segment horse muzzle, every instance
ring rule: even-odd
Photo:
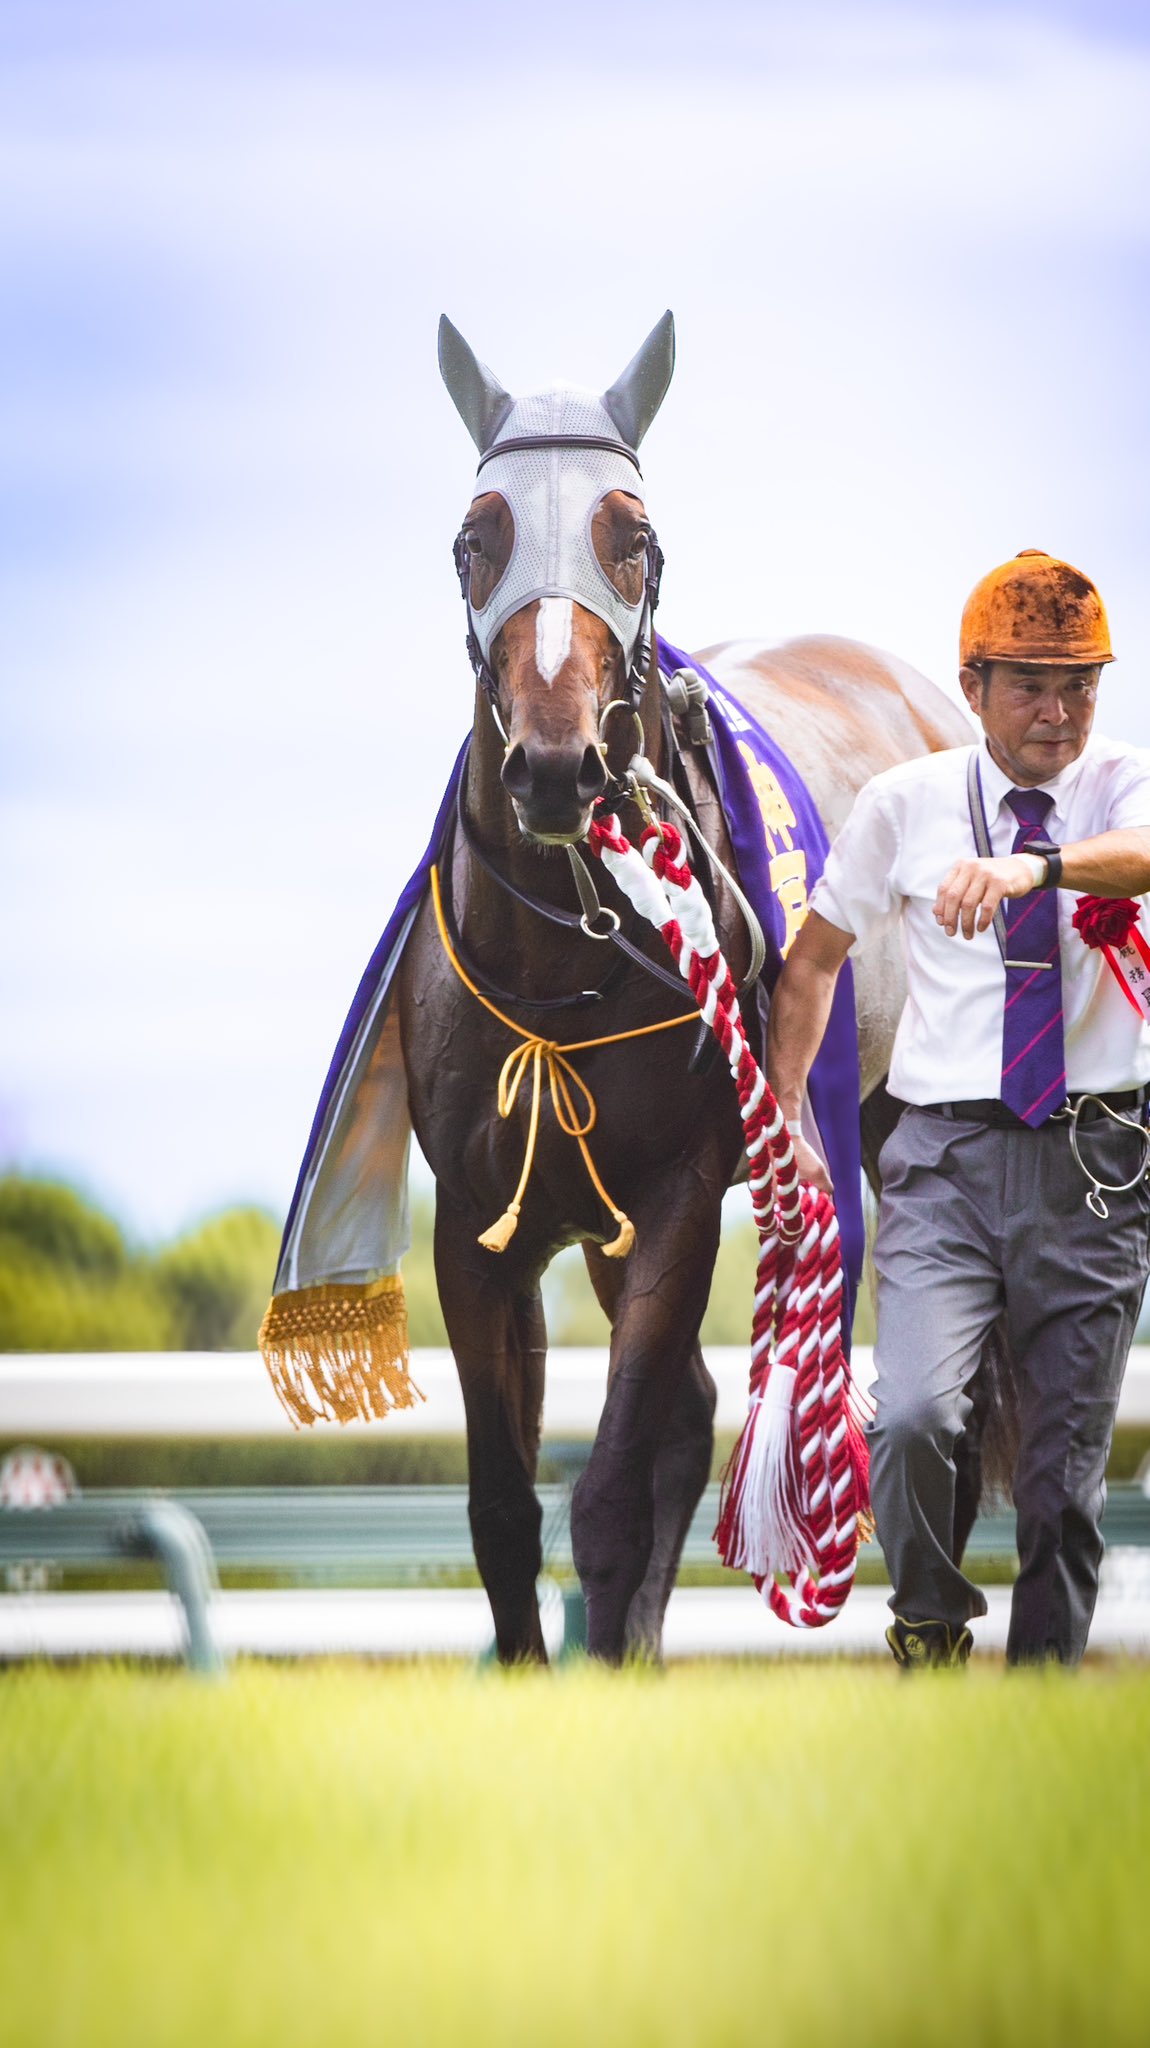
[[[599,745],[574,740],[550,743],[530,737],[509,746],[500,776],[514,804],[519,827],[525,836],[546,843],[568,843],[584,836],[593,804],[607,787],[608,775]]]

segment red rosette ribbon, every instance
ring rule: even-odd
[[[1141,905],[1132,899],[1109,899],[1091,895],[1079,896],[1072,922],[1086,946],[1097,949],[1110,948],[1120,949],[1126,945],[1138,921]]]

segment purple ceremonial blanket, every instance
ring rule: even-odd
[[[301,1196],[317,1150],[325,1134],[325,1126],[342,1077],[363,1022],[371,1010],[382,983],[393,978],[412,917],[428,887],[431,868],[437,861],[447,822],[456,804],[458,787],[470,743],[470,734],[458,753],[425,850],[414,873],[407,882],[363,974],[331,1061],[313,1121],[285,1226],[281,1260],[288,1245]]]
[[[358,1206],[374,1201],[372,1167],[336,1190],[328,1185],[329,1167],[346,1151],[346,1132],[373,1043],[381,1043],[393,979],[414,917],[441,849],[467,753],[466,741],[453,768],[426,850],[403,891],[359,984],[324,1083],[286,1225],[275,1292],[330,1280],[372,1279],[380,1271],[394,1271],[406,1237],[406,1202],[371,1250],[374,1233],[366,1218],[363,1230],[348,1223]],[[716,766],[740,879],[763,925],[769,955],[763,978],[772,988],[787,947],[805,916],[808,892],[821,872],[829,843],[810,794],[781,750],[730,695],[721,689],[691,657],[659,639],[664,671],[690,665],[706,678],[710,689]],[[828,1030],[810,1078],[810,1099],[835,1185],[847,1291],[843,1330],[848,1333],[863,1253],[858,1116],[858,1063],[850,967],[840,977]],[[405,1163],[393,1177],[405,1177],[406,1128],[394,1155]],[[401,1073],[395,1117],[406,1115]]]

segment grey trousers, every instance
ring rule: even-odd
[[[972,1406],[966,1390],[977,1368],[985,1337],[1002,1315],[1021,1412],[1021,1447],[1014,1485],[1020,1570],[1013,1596],[1007,1660],[1076,1662],[1084,1652],[1097,1593],[1105,1469],[1124,1369],[1150,1261],[1150,1192],[1145,1181],[1124,1195],[1106,1195],[1108,1222],[1086,1209],[1087,1182],[1071,1155],[1067,1126],[1003,1129],[908,1109],[879,1157],[883,1183],[875,1257],[878,1278],[876,1415],[870,1434],[872,1499],[879,1539],[892,1577],[894,1613],[910,1621],[944,1620],[957,1627],[986,1610],[985,1599],[954,1562],[955,1445]],[[1103,1118],[1079,1129],[1082,1155],[1105,1183],[1125,1181],[1138,1170],[1142,1140]]]

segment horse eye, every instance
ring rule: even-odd
[[[629,559],[636,559],[646,552],[648,535],[641,530],[632,540],[628,553]]]
[[[473,528],[465,532],[465,543],[468,553],[473,556],[483,555],[482,542],[480,536]]]

